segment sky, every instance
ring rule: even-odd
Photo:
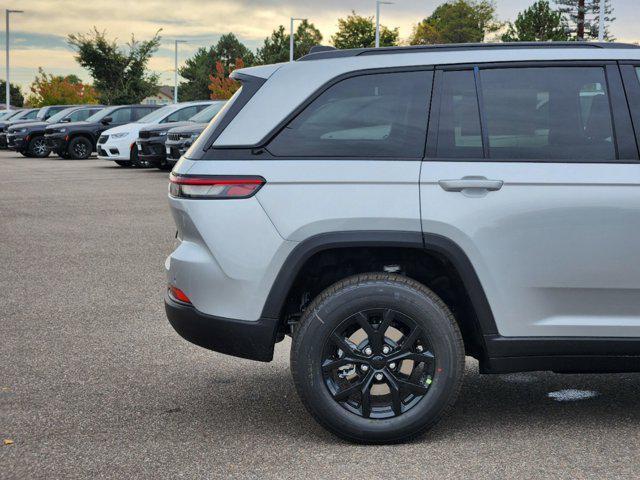
[[[330,37],[337,29],[337,19],[346,16],[353,10],[362,15],[375,15],[375,0],[90,0],[4,0],[4,8],[24,10],[24,14],[11,14],[11,82],[20,84],[25,94],[39,67],[52,74],[75,74],[90,82],[90,76],[75,62],[73,50],[65,43],[67,35],[73,33],[86,33],[95,26],[124,45],[134,33],[139,40],[149,39],[158,29],[162,29],[162,45],[150,62],[149,68],[160,74],[162,84],[173,84],[174,53],[173,42],[177,37],[189,43],[179,45],[179,65],[200,47],[212,45],[223,34],[232,32],[251,49],[255,50],[278,24],[288,27],[290,16],[307,18],[319,28],[324,37],[323,44],[329,44]],[[407,39],[414,25],[433,11],[444,0],[395,0],[394,5],[382,5],[381,22],[390,27],[399,27],[401,39]],[[640,42],[640,0],[611,0],[617,19],[611,26],[611,31],[618,41]],[[534,0],[495,0],[498,16],[503,21],[514,20],[518,12],[532,4]],[[0,79],[5,77],[5,58],[2,52]],[[3,52],[6,45],[4,31],[0,40]]]

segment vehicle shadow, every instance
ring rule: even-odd
[[[565,375],[541,372],[500,375],[479,375],[476,362],[470,359],[463,386],[454,409],[426,436],[419,438],[415,442],[436,442],[457,436],[465,437],[478,432],[489,432],[498,437],[529,434],[532,429],[547,431],[575,431],[577,425],[592,428],[605,428],[617,423],[635,427],[640,426],[640,400],[637,396],[640,374]],[[228,429],[239,434],[266,435],[291,439],[313,437],[315,442],[339,443],[343,442],[324,431],[306,411],[297,397],[289,371],[281,365],[277,369],[272,365],[258,370],[244,371],[241,378],[222,380],[212,371],[208,386],[188,401],[205,407],[191,410],[191,414],[211,428]]]

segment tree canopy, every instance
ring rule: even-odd
[[[265,38],[263,45],[257,51],[257,59],[259,64],[270,64],[274,63],[285,62],[289,60],[289,50],[290,34],[286,30],[284,26],[280,25],[269,37]],[[313,24],[304,19],[299,24],[294,34],[294,60],[308,54],[312,46],[319,45],[322,41],[322,34]]]
[[[567,15],[569,19],[570,28],[572,37],[579,40],[590,39],[597,39],[599,31],[600,0],[556,0],[560,12]],[[615,19],[612,15],[614,11],[610,0],[605,0],[605,18],[606,24],[610,25]],[[615,39],[610,34],[609,29],[605,28],[604,38],[611,41]]]
[[[338,31],[332,37],[332,42],[335,47],[340,49],[359,48],[367,48],[375,46],[375,24],[373,16],[368,17],[357,15],[354,10],[347,17],[338,19]],[[380,25],[380,46],[393,46],[398,45],[399,36],[399,32],[398,28],[390,29],[386,26]]]
[[[36,76],[30,87],[30,94],[26,102],[32,107],[40,107],[48,105],[55,105],[97,103],[98,95],[95,89],[90,85],[84,84],[75,74],[64,76],[48,74],[40,67]]]
[[[497,19],[494,3],[488,0],[452,0],[438,6],[431,15],[423,20],[416,26],[410,39],[412,45],[454,43],[483,42],[486,35],[497,31],[503,26]]]
[[[241,61],[243,66],[250,66],[256,63],[255,55],[231,33],[219,37],[218,42],[208,48],[200,47],[191,58],[187,59],[185,63],[179,70],[180,76],[186,80],[180,83],[180,98],[186,101],[193,100],[201,100],[209,98],[211,94],[210,85],[211,81],[210,77],[218,75],[217,63],[220,62],[223,72],[230,72],[239,67],[236,62]]]
[[[504,42],[527,41],[566,41],[570,39],[570,35],[568,25],[561,12],[553,9],[548,0],[540,0],[535,3],[524,11],[519,13],[515,22],[509,24],[508,31],[500,37]]]
[[[119,47],[115,40],[109,40],[104,31],[99,31],[95,28],[87,34],[72,34],[68,36],[67,42],[76,52],[76,60],[81,66],[89,71],[93,79],[100,101],[105,104],[127,104],[138,103],[148,96],[154,94],[158,91],[158,74],[148,72],[147,67],[150,58],[158,49],[160,42],[159,30],[150,40],[140,42],[132,35],[126,50]]]
[[[10,101],[11,105],[19,107],[23,106],[24,102],[24,98],[21,92],[20,87],[10,82]],[[6,87],[6,80],[0,80],[0,95],[2,95],[2,102],[6,101],[5,100],[4,94]]]

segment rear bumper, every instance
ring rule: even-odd
[[[278,326],[278,319],[262,318],[256,321],[246,321],[208,315],[200,312],[192,306],[176,302],[166,293],[165,298],[165,308],[167,317],[170,323],[179,335],[190,342],[202,347],[228,355],[266,362],[272,361]]]

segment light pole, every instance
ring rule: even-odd
[[[5,90],[6,96],[6,105],[5,107],[6,111],[10,111],[10,66],[9,59],[10,45],[9,47],[10,39],[9,18],[11,13],[23,13],[23,11],[17,10],[13,10],[5,9],[6,15],[6,86]]]
[[[175,54],[174,58],[175,62],[174,77],[174,93],[173,104],[178,103],[178,43],[188,43],[184,40],[180,40],[176,39],[175,42]]]
[[[375,41],[375,48],[379,48],[380,46],[380,5],[383,4],[393,4],[394,2],[378,0],[376,0],[376,18]]]
[[[605,6],[606,0],[600,0],[600,6],[599,25],[598,40],[601,42],[605,41],[604,40],[605,28]]]
[[[290,61],[291,63],[294,59],[294,21],[298,21],[296,20],[302,21],[307,19],[301,18],[290,17],[290,53],[289,58],[290,56]]]

